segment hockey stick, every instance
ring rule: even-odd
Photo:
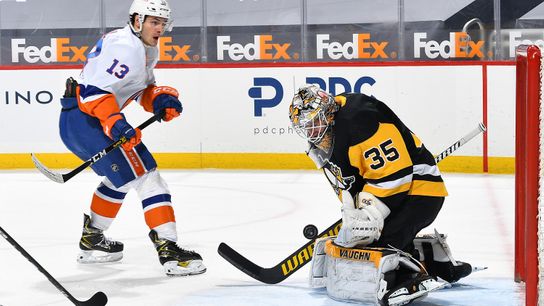
[[[218,253],[226,260],[238,269],[255,279],[264,283],[271,284],[275,284],[284,280],[311,261],[313,254],[314,241],[318,238],[337,235],[342,223],[342,218],[333,224],[314,238],[309,241],[279,263],[271,268],[264,268],[257,265],[233,249],[227,244],[222,242],[218,247]],[[486,129],[484,124],[479,122],[479,126],[435,157],[435,161],[438,163]]]
[[[92,165],[98,161],[109,153],[123,144],[128,140],[124,136],[122,138],[111,144],[107,147],[101,151],[97,153],[87,160],[82,164],[73,170],[65,174],[63,174],[51,170],[41,163],[35,155],[31,152],[31,157],[34,164],[38,170],[48,178],[58,183],[65,183],[73,177],[88,167]],[[158,113],[148,119],[137,127],[138,129],[142,130],[154,122],[162,118],[163,113]]]
[[[443,159],[448,156],[469,141],[479,134],[486,131],[486,127],[481,121],[476,128],[466,135],[453,144],[445,150],[435,157],[435,160],[437,164],[439,162]]]
[[[82,306],[102,306],[107,304],[108,299],[106,295],[101,291],[97,292],[89,299],[85,301],[80,301],[76,299],[54,278],[22,247],[0,226],[0,234],[13,246],[29,261],[43,274],[44,274],[49,281],[65,296],[75,305]]]

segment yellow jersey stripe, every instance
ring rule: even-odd
[[[444,182],[433,182],[417,180],[412,181],[412,187],[408,193],[408,195],[432,196],[444,197],[448,195]]]
[[[386,197],[400,193],[404,192],[409,191],[411,186],[411,182],[409,182],[395,188],[387,189],[379,188],[366,183],[364,187],[363,186],[363,191],[368,192],[376,196],[377,197]]]

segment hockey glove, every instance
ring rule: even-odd
[[[123,138],[123,137],[127,139],[127,141],[121,145],[125,151],[130,151],[137,145],[141,142],[141,132],[139,128],[134,129],[126,120],[124,115],[121,113],[115,113],[110,115],[104,124],[104,130],[107,136],[111,138],[112,140],[117,141]]]
[[[174,96],[167,94],[161,94],[156,96],[153,102],[153,109],[154,115],[164,111],[162,119],[167,122],[179,116],[183,110],[181,102]]]
[[[356,195],[355,203],[348,191],[342,191],[342,199],[343,203],[342,210],[342,217],[343,223],[336,239],[335,243],[341,246],[350,248],[357,245],[366,246],[379,239],[384,225],[384,219],[389,215],[390,211],[388,207],[378,199],[371,194],[366,192],[361,192]]]

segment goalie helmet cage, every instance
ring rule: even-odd
[[[541,115],[542,87],[542,60],[540,48],[534,45],[521,45],[516,50],[516,137],[515,160],[515,203],[516,207],[515,220],[515,273],[514,277],[516,282],[525,281],[525,306],[544,306],[544,287],[542,283],[544,271],[538,263],[544,263],[543,258],[544,246],[541,235],[544,235],[541,220],[540,208],[544,203],[540,203],[539,194],[542,194],[542,185],[541,160],[542,136],[540,132],[543,128],[543,119]]]

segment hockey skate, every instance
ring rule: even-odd
[[[150,231],[149,236],[154,244],[158,254],[161,265],[163,265],[166,275],[171,276],[183,276],[201,274],[205,272],[206,268],[202,262],[202,258],[197,252],[186,250],[178,246],[175,242],[165,239],[159,238],[157,233],[153,230]]]
[[[406,280],[390,289],[379,301],[381,306],[396,306],[405,305],[419,299],[426,297],[428,293],[442,288],[449,285],[448,283],[443,283],[439,282],[431,276],[423,274],[420,274],[414,278]]]
[[[81,250],[78,256],[77,261],[84,264],[91,263],[98,263],[115,262],[121,260],[123,256],[123,245],[121,242],[110,240],[104,236],[103,231],[90,225],[91,221],[90,217],[84,213],[84,222],[82,234],[79,245]]]
[[[483,269],[481,268],[474,268],[468,263],[455,260],[452,255],[449,247],[446,241],[446,236],[439,233],[435,230],[435,234],[418,236],[414,239],[414,243],[419,256],[420,261],[424,264],[429,274],[440,278],[448,282],[453,283],[469,275],[474,271]]]

